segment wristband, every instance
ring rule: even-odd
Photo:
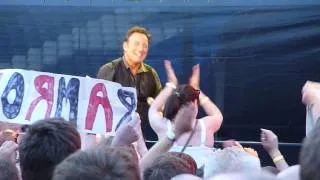
[[[172,128],[168,129],[166,134],[168,139],[173,142],[176,140],[176,136],[172,129],[170,129]]]
[[[284,158],[282,155],[278,155],[280,156],[275,156],[277,157],[273,158],[273,162],[276,164],[278,162],[285,159]]]

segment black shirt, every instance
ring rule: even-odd
[[[131,73],[130,68],[126,62],[123,58],[119,58],[100,67],[97,78],[111,81],[119,83],[123,86],[128,87],[135,87],[137,91],[137,96],[138,100],[137,111],[140,115],[141,119],[141,124],[144,135],[146,134],[144,130],[147,128],[150,128],[148,117],[148,112],[149,106],[147,102],[147,97],[151,97],[155,98],[161,90],[161,83],[158,75],[154,68],[148,65],[143,63],[135,76]]]

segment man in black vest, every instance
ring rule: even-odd
[[[153,130],[151,129],[148,118],[148,112],[149,106],[147,102],[147,98],[150,97],[155,98],[161,90],[161,83],[158,75],[154,68],[144,63],[144,61],[148,53],[149,48],[151,40],[151,36],[149,32],[145,29],[141,27],[132,27],[127,33],[123,43],[123,49],[124,53],[123,56],[104,65],[100,68],[98,73],[97,78],[111,81],[119,83],[123,86],[131,87],[135,87],[137,91],[137,95],[138,101],[137,110],[140,115],[141,119],[141,125],[143,134],[145,139],[152,140],[156,140],[157,137]]]

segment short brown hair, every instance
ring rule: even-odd
[[[130,28],[127,33],[124,39],[124,41],[128,41],[129,37],[134,33],[140,33],[146,35],[146,36],[148,39],[148,43],[151,44],[151,34],[144,28],[139,26],[135,26],[131,28]]]
[[[189,163],[184,159],[177,154],[171,153],[170,152],[161,155],[156,158],[143,172],[143,178],[141,179],[148,180],[165,180],[173,178],[175,176],[182,174],[195,174],[195,172],[189,167],[191,167]]]
[[[85,150],[81,150],[74,153],[67,158],[58,165],[55,169],[53,179],[54,180],[82,179],[99,180],[118,179],[125,180],[140,180],[140,174],[138,162],[135,158],[132,158],[132,154],[125,148],[108,148],[100,146],[95,148]]]

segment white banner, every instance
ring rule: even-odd
[[[0,121],[22,124],[29,124],[42,119],[53,117],[62,117],[71,122],[76,123],[79,130],[94,133],[109,133],[113,134],[118,126],[129,116],[136,110],[137,98],[135,89],[130,87],[123,87],[117,83],[85,77],[81,77],[66,75],[40,72],[16,69],[4,69],[0,71],[0,93],[1,97],[0,110]]]

